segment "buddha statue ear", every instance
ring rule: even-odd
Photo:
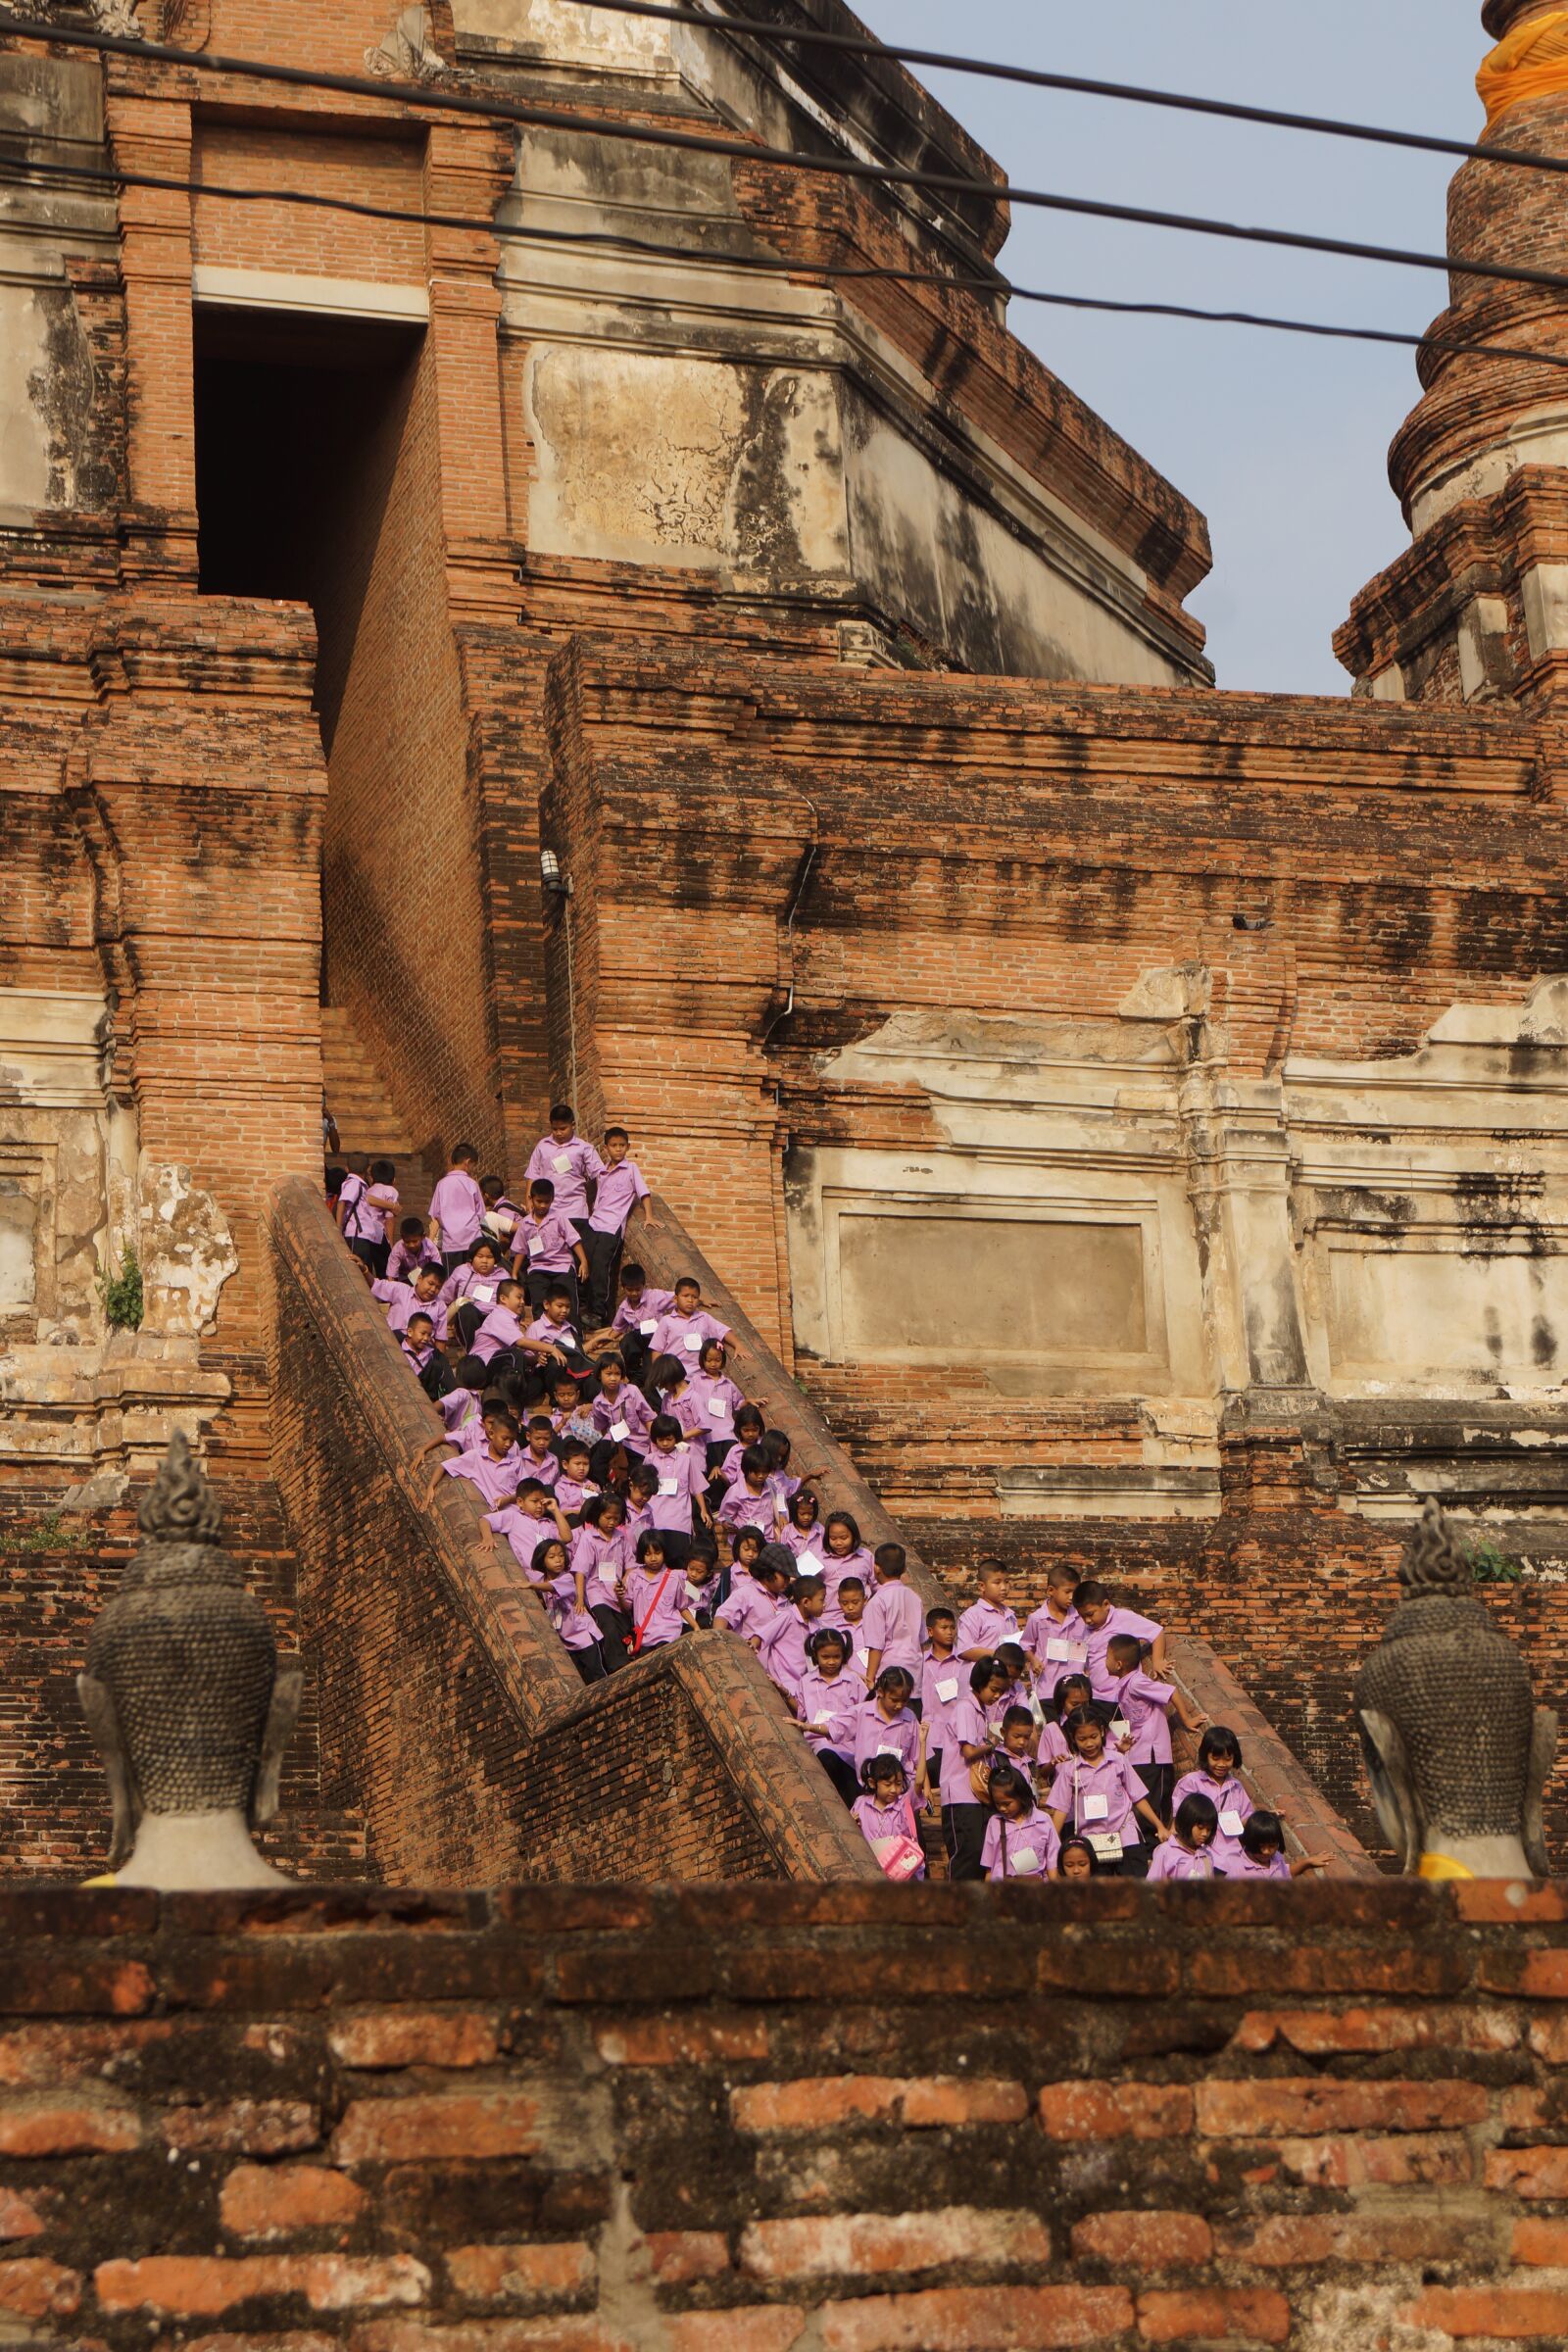
[[[1423,1826],[1403,1740],[1392,1719],[1374,1709],[1360,1709],[1357,1715],[1363,1754],[1380,1822],[1398,1859],[1399,1870],[1408,1875],[1417,1869],[1423,1845]]]
[[[129,1764],[112,1693],[102,1681],[84,1671],[76,1677],[77,1697],[101,1761],[109,1787],[112,1808],[112,1836],[107,1867],[110,1872],[118,1871],[131,1855],[135,1838],[135,1817]]]
[[[249,1811],[249,1823],[252,1828],[269,1824],[277,1814],[282,1758],[298,1719],[303,1696],[304,1669],[299,1663],[279,1664],[274,1681]]]
[[[1551,1876],[1551,1866],[1544,1839],[1543,1813],[1544,1789],[1556,1755],[1559,1732],[1558,1717],[1554,1711],[1539,1707],[1534,1710],[1521,1829],[1522,1843],[1533,1877],[1544,1880]]]

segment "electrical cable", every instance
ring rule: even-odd
[[[999,294],[1023,304],[1116,316],[1163,318],[1204,324],[1232,325],[1311,337],[1523,363],[1568,370],[1568,356],[1440,335],[1353,326],[1235,310],[1087,295],[1014,285],[999,277],[964,279],[942,273],[870,265],[810,264],[750,255],[732,255],[632,237],[618,231],[592,231],[511,224],[490,218],[382,206],[367,200],[295,189],[228,185],[175,176],[34,162],[24,166],[28,173],[92,184],[324,210],[395,224],[455,229],[507,242],[596,248],[725,273],[756,273],[808,288],[817,281],[884,281],[962,293]],[[23,187],[24,179],[0,183]]]
[[[815,156],[740,139],[647,126],[557,108],[533,107],[448,91],[437,95],[428,85],[344,75],[186,51],[117,35],[69,31],[0,13],[0,32],[13,32],[57,46],[81,46],[204,72],[340,92],[544,129],[557,129],[682,152],[711,155],[760,167],[803,171],[917,192],[981,196],[989,201],[1240,242],[1568,292],[1568,273],[1489,262],[1478,256],[1423,252],[1076,197],[971,177],[878,165],[844,156]]]
[[[813,26],[789,26],[692,6],[670,6],[666,0],[579,0],[611,12],[731,33],[774,44],[857,55],[1028,87],[1196,114],[1200,116],[1549,172],[1568,173],[1568,157],[1543,156],[1535,152],[1304,114],[1162,89],[1012,65],[962,54],[908,47],[867,35],[833,32]]]

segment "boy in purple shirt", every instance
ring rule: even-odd
[[[588,1324],[591,1329],[603,1325],[611,1317],[616,1268],[631,1220],[639,1214],[647,1223],[649,1189],[637,1163],[629,1157],[629,1135],[623,1127],[612,1126],[604,1132],[605,1156],[597,1179],[593,1206],[582,1238],[588,1260]]]
[[[695,1362],[699,1360],[703,1342],[709,1339],[726,1340],[729,1329],[702,1308],[700,1284],[693,1277],[682,1276],[675,1283],[672,1307],[660,1318],[650,1343],[654,1354],[674,1353]]]
[[[961,1693],[965,1672],[956,1655],[956,1618],[947,1605],[937,1605],[927,1612],[925,1623],[928,1646],[923,1663],[919,1686],[928,1773],[932,1793],[930,1809],[934,1810],[940,1783],[942,1754],[950,1734],[951,1709]]]
[[[371,1295],[386,1305],[388,1328],[401,1336],[415,1314],[422,1311],[428,1313],[436,1336],[444,1342],[447,1335],[447,1315],[437,1304],[440,1283],[439,1269],[430,1265],[421,1265],[416,1272],[412,1286],[387,1280],[371,1283]]]
[[[762,1631],[758,1654],[765,1671],[794,1706],[798,1706],[801,1682],[808,1663],[807,1642],[821,1616],[827,1592],[821,1578],[798,1575],[790,1586],[788,1602]]]
[[[504,1536],[514,1559],[533,1583],[543,1581],[532,1568],[535,1552],[553,1535],[568,1541],[570,1532],[547,1489],[533,1476],[522,1477],[512,1502],[485,1515],[480,1541],[482,1549],[494,1554],[496,1535]]]
[[[393,1246],[387,1263],[386,1280],[411,1283],[418,1266],[428,1264],[441,1272],[441,1253],[428,1239],[425,1221],[416,1215],[402,1218],[399,1239]]]
[[[603,1481],[612,1449],[621,1446],[635,1455],[647,1455],[654,1413],[641,1390],[626,1380],[623,1365],[618,1355],[607,1355],[599,1360],[599,1393],[592,1401],[591,1412],[599,1443],[594,1464],[594,1475]]]
[[[674,1306],[674,1293],[649,1285],[643,1265],[629,1261],[621,1266],[618,1277],[620,1299],[611,1323],[630,1376],[639,1379],[649,1357],[651,1341],[661,1318]]]
[[[1087,1839],[1102,1867],[1140,1878],[1147,1873],[1151,1849],[1141,1839],[1136,1821],[1144,1822],[1155,1842],[1164,1842],[1170,1835],[1147,1797],[1143,1778],[1123,1754],[1108,1751],[1105,1725],[1094,1709],[1079,1709],[1061,1725],[1071,1752],[1057,1768],[1047,1803],[1059,1837],[1066,1836],[1069,1820],[1072,1834]]]
[[[582,1352],[578,1334],[569,1318],[570,1299],[566,1291],[558,1284],[546,1294],[541,1314],[525,1327],[518,1348],[536,1368],[558,1363],[564,1366],[579,1381],[593,1378],[593,1366]]]
[[[521,1286],[509,1278],[501,1284],[496,1304],[486,1316],[473,1339],[470,1354],[473,1363],[482,1368],[487,1383],[494,1384],[517,1367],[522,1329],[517,1312],[522,1303]],[[459,1365],[460,1376],[466,1367]]]
[[[987,1763],[993,1743],[986,1710],[1001,1696],[1005,1678],[994,1657],[986,1657],[966,1668],[967,1686],[950,1705],[942,1754],[940,1790],[944,1837],[950,1861],[950,1878],[973,1883],[984,1877],[982,1850],[990,1808],[975,1790],[971,1778],[972,1767]]]
[[[563,1283],[566,1284],[576,1322],[579,1286],[586,1275],[588,1261],[576,1228],[557,1205],[554,1188],[549,1180],[541,1178],[529,1184],[527,1214],[517,1223],[514,1240],[514,1273],[525,1281],[529,1300],[537,1312],[549,1289]]]
[[[735,1573],[729,1597],[720,1604],[714,1621],[758,1648],[766,1628],[779,1613],[794,1577],[794,1562],[780,1545],[763,1545],[749,1575]]]
[[[956,1646],[959,1657],[971,1664],[995,1654],[1002,1642],[1018,1640],[1016,1613],[1005,1602],[1006,1573],[1003,1561],[988,1556],[977,1563],[977,1599],[958,1619]]]
[[[536,1144],[528,1161],[524,1179],[531,1185],[536,1179],[547,1179],[554,1185],[557,1208],[581,1231],[586,1228],[589,1215],[588,1186],[603,1174],[605,1164],[594,1147],[575,1132],[574,1112],[569,1105],[558,1102],[550,1107],[550,1133]]]
[[[1129,1609],[1112,1603],[1109,1589],[1096,1580],[1087,1580],[1077,1589],[1076,1605],[1087,1631],[1088,1669],[1097,1699],[1111,1696],[1105,1664],[1108,1642],[1118,1635],[1131,1635],[1149,1646],[1149,1666],[1154,1675],[1162,1674],[1166,1657],[1162,1626]]]
[[[1020,1638],[1040,1687],[1042,1698],[1049,1702],[1061,1679],[1088,1666],[1088,1631],[1075,1605],[1079,1578],[1071,1569],[1058,1565],[1048,1571],[1045,1600],[1028,1618]]]
[[[479,1444],[465,1444],[462,1439],[444,1436],[430,1441],[417,1456],[456,1445],[464,1445],[456,1459],[438,1465],[425,1497],[426,1508],[433,1502],[443,1475],[471,1482],[492,1510],[513,1497],[523,1473],[523,1454],[517,1444],[517,1425],[505,1407],[489,1402],[482,1408]]]
[[[484,1213],[483,1196],[474,1174],[478,1161],[476,1147],[466,1142],[457,1144],[450,1156],[450,1167],[434,1188],[430,1204],[430,1226],[449,1274],[469,1256],[481,1233]]]
[[[1170,1820],[1173,1769],[1168,1715],[1172,1710],[1187,1731],[1195,1735],[1203,1729],[1203,1718],[1195,1714],[1171,1684],[1152,1678],[1144,1669],[1144,1643],[1133,1635],[1113,1635],[1107,1646],[1106,1669],[1110,1687],[1107,1694],[1117,1708],[1117,1720],[1127,1722],[1132,1734],[1131,1745],[1123,1745],[1112,1723],[1112,1740],[1139,1770],[1156,1811],[1164,1821]]]
[[[904,1546],[895,1543],[880,1544],[874,1555],[875,1588],[868,1600],[863,1623],[868,1677],[873,1689],[883,1668],[898,1667],[907,1672],[917,1692],[922,1666],[923,1611],[918,1597],[904,1581],[907,1564]],[[911,1703],[917,1718],[922,1709],[918,1696]]]

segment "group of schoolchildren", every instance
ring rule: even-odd
[[[1286,1859],[1284,1826],[1244,1788],[1236,1735],[1196,1717],[1164,1675],[1163,1629],[1059,1566],[1022,1628],[1006,1600],[1004,1563],[982,1558],[972,1605],[924,1609],[906,1580],[906,1552],[896,1542],[868,1550],[850,1511],[821,1509],[818,1467],[792,1465],[790,1441],[729,1376],[726,1326],[706,1308],[695,1277],[660,1290],[623,1250],[632,1222],[649,1216],[649,1191],[621,1127],[605,1131],[603,1153],[577,1132],[571,1106],[556,1103],[514,1201],[499,1177],[479,1178],[474,1147],[459,1143],[422,1217],[401,1214],[394,1162],[327,1168],[327,1198],[411,1369],[443,1419],[430,1495],[444,1476],[471,1483],[484,1504],[484,1542],[505,1546],[541,1597],[581,1679],[590,1684],[689,1632],[716,1625],[750,1645],[799,1720],[804,1738],[892,1879],[925,1875],[915,1805],[941,1820],[952,1878],[1288,1878],[1322,1866],[1322,1856]],[[1198,1770],[1174,1780],[1171,1716],[1200,1738]]]

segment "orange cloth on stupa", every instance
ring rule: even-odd
[[[1513,107],[1537,97],[1568,93],[1568,11],[1561,11],[1519,24],[1488,56],[1476,75],[1476,88],[1487,110],[1486,136],[1490,136],[1496,122]]]

